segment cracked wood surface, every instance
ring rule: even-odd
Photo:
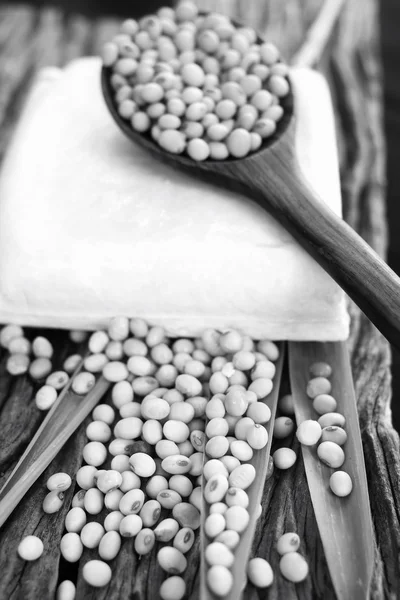
[[[345,219],[384,257],[387,246],[385,211],[384,150],[380,69],[378,46],[378,13],[376,0],[348,0],[331,40],[318,65],[328,78],[335,103]],[[400,443],[391,423],[390,349],[386,341],[355,306],[350,305],[352,324],[349,345],[362,434],[376,542],[375,565],[371,596],[375,600],[400,598]],[[60,559],[59,542],[63,529],[63,521],[72,497],[73,489],[69,490],[63,507],[57,515],[44,516],[41,510],[46,478],[45,472],[0,532],[0,598],[16,600],[54,599],[59,573],[77,580],[77,600],[85,598],[115,600],[157,598],[161,574],[154,553],[138,561],[130,540],[124,540],[119,556],[111,563],[114,575],[108,588],[96,591],[86,585],[81,576],[82,566],[93,554],[86,550],[78,566],[71,568]],[[61,66],[77,56],[98,53],[100,46],[117,31],[118,21],[110,18],[91,19],[46,7],[40,9],[2,5],[0,9],[0,157],[4,153],[36,70],[46,65]],[[288,600],[317,598],[334,599],[334,595],[306,483],[303,465],[300,459],[293,469],[273,476],[265,486],[262,514],[254,541],[254,552],[271,560],[273,568],[278,565],[273,546],[282,530],[297,530],[302,540],[302,551],[309,560],[311,576],[297,587],[277,576],[267,598]],[[287,58],[296,54],[321,5],[321,0],[198,0],[203,10],[216,10],[238,17],[278,44]],[[5,356],[0,357],[0,484],[10,472],[43,418],[32,404],[36,386],[26,378],[11,379],[5,371]],[[82,425],[47,472],[66,471],[72,474],[80,467],[86,429]],[[32,564],[24,563],[16,556],[16,548],[22,536],[37,532],[45,542],[46,552],[40,560]],[[188,568],[185,574],[190,598],[198,598],[198,541],[188,556]],[[49,335],[58,338],[59,357],[68,351],[65,335],[53,332]],[[266,593],[247,588],[246,599],[264,598]]]

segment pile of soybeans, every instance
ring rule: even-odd
[[[235,25],[227,16],[215,13],[199,14],[195,2],[184,0],[174,8],[161,8],[157,14],[147,16],[138,21],[130,19],[123,23],[119,33],[103,47],[103,63],[107,70],[116,108],[120,117],[129,123],[134,131],[147,135],[166,151],[175,154],[185,154],[196,161],[242,158],[259,149],[264,141],[274,135],[278,123],[284,115],[284,100],[289,95],[288,67],[281,59],[279,51],[272,43],[259,43],[255,29]]]
[[[209,543],[205,552],[208,587],[219,598],[228,595],[231,589],[236,549],[249,519],[247,509],[251,485],[258,478],[250,459],[268,443],[267,425],[272,413],[265,402],[272,390],[279,350],[276,344],[268,340],[255,341],[237,331],[206,330],[197,339],[169,339],[162,327],[148,325],[144,320],[116,317],[110,321],[108,330],[89,333],[75,331],[70,333],[71,339],[81,345],[87,342],[89,353],[84,356],[78,353],[67,357],[62,371],[52,371],[53,347],[47,338],[38,337],[30,341],[19,326],[8,325],[0,331],[0,344],[9,350],[8,371],[15,375],[27,372],[41,384],[36,393],[36,403],[39,410],[48,410],[72,376],[72,391],[83,396],[94,386],[100,374],[112,384],[110,402],[97,405],[86,431],[87,442],[83,450],[84,465],[75,473],[55,473],[47,482],[48,492],[43,503],[44,513],[53,513],[61,508],[66,490],[74,483],[77,487],[66,521],[60,547],[63,558],[71,563],[79,561],[85,548],[98,549],[98,558],[85,564],[82,575],[91,586],[100,587],[108,585],[112,574],[108,563],[118,555],[123,537],[134,537],[134,549],[139,556],[149,553],[156,545],[158,563],[168,576],[159,588],[162,600],[177,600],[184,597],[186,590],[183,574],[187,566],[186,554],[192,546],[201,525]],[[295,533],[287,532],[287,539],[292,540],[282,555],[281,573],[291,581],[302,581],[308,574],[307,564],[298,551],[300,541]],[[248,577],[255,586],[266,587],[272,583],[273,574],[268,562],[261,558],[249,560]],[[43,551],[43,543],[32,535],[21,540],[19,552],[24,560],[37,560]],[[274,459],[279,468],[290,468],[297,458],[292,449],[283,447],[275,452]],[[280,439],[287,437],[295,430],[291,416],[280,416],[275,423],[276,436]],[[60,583],[58,598],[64,600],[74,598],[74,584],[69,580]],[[282,397],[279,403],[281,414],[294,415],[291,395]],[[105,508],[106,516],[101,524],[96,518]],[[206,516],[202,511],[203,499],[208,507]],[[79,373],[75,372],[79,364],[83,365]]]

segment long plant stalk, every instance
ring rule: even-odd
[[[374,561],[374,549],[373,532],[365,464],[349,357],[346,342],[315,343],[305,342],[289,343],[289,371],[297,424],[308,419],[318,419],[319,415],[315,412],[312,402],[306,393],[310,364],[319,361],[324,361],[331,365],[333,371],[331,379],[333,395],[338,403],[337,411],[345,416],[348,439],[344,445],[345,461],[340,469],[348,473],[353,481],[353,490],[348,497],[338,497],[330,491],[329,478],[334,471],[319,460],[316,447],[302,446],[302,452],[310,494],[331,578],[338,600],[368,600]]]
[[[4,523],[33,484],[59,452],[70,437],[89,414],[107,391],[110,385],[102,376],[86,396],[77,395],[70,388],[73,377],[71,377],[69,384],[61,393],[27,448],[0,492],[0,527]],[[75,370],[75,374],[79,371],[81,365]]]
[[[296,66],[309,67],[314,67],[319,61],[331,37],[333,30],[340,15],[345,5],[346,0],[325,0],[320,11],[307,33],[304,41],[297,53],[293,57],[291,63]]]
[[[280,385],[285,355],[285,344],[279,344],[280,351],[279,358],[276,364],[276,371],[273,381],[273,389],[264,401],[269,407],[271,411],[271,418],[266,427],[268,432],[268,442],[265,448],[255,451],[249,464],[254,466],[256,473],[256,478],[247,491],[249,498],[249,505],[247,509],[251,519],[246,529],[241,535],[240,542],[234,553],[235,561],[232,569],[233,581],[232,590],[224,600],[240,600],[243,595],[244,588],[246,584],[246,570],[251,551],[258,515],[258,508],[261,502],[265,483],[267,477],[273,430],[279,395]],[[209,507],[203,498],[203,508],[201,518],[201,577],[200,596],[201,600],[216,600],[216,596],[212,594],[207,585],[206,579],[207,569],[204,558],[206,546],[210,543],[204,531],[204,523],[209,513]],[[204,461],[208,460],[205,455]]]

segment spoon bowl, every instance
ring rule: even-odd
[[[113,89],[110,81],[112,73],[112,69],[108,67],[103,67],[101,74],[101,82],[103,95],[109,111],[119,127],[128,138],[135,143],[142,146],[163,162],[176,166],[177,161],[182,168],[190,170],[194,168],[198,169],[204,167],[204,171],[207,173],[215,168],[219,173],[226,164],[246,161],[249,159],[262,153],[276,143],[291,125],[294,118],[294,105],[292,91],[279,102],[284,110],[284,114],[281,120],[277,124],[277,128],[274,134],[263,141],[263,145],[256,151],[243,158],[238,158],[230,157],[223,161],[208,159],[202,162],[196,162],[185,154],[173,154],[166,151],[154,140],[148,132],[142,133],[135,131],[127,120],[120,116],[114,97],[115,92]]]
[[[128,138],[162,161],[214,184],[241,194],[256,202],[278,220],[350,296],[392,344],[400,348],[400,279],[363,239],[325,204],[310,187],[303,176],[296,154],[295,143],[296,123],[302,116],[296,112],[296,100],[292,84],[291,91],[282,103],[284,113],[275,133],[256,151],[243,158],[229,158],[223,161],[207,160],[199,162],[186,155],[169,153],[159,146],[149,135],[135,132],[129,122],[119,115],[114,98],[114,91],[110,82],[112,68],[102,67],[101,79],[103,95],[108,108],[116,123]]]

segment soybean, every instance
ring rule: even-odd
[[[123,481],[123,478],[120,472],[110,469],[112,470],[107,470],[100,474],[97,479],[97,486],[99,490],[105,494],[110,491],[116,489],[120,487]]]
[[[69,580],[63,580],[58,586],[56,593],[56,600],[74,600],[76,595],[76,588],[73,582]]]
[[[283,555],[290,552],[294,552],[298,550],[300,546],[300,540],[299,536],[295,533],[290,533],[290,532],[282,535],[279,539],[277,543],[277,550],[280,555]]]
[[[296,453],[292,449],[288,448],[281,448],[276,450],[273,455],[274,465],[278,468],[282,470],[288,469],[292,467],[296,461],[297,457]]]
[[[131,456],[129,460],[131,469],[135,473],[140,477],[149,477],[154,474],[156,469],[156,465],[154,459],[150,456],[141,452],[137,452]]]
[[[234,431],[235,437],[239,440],[246,440],[246,434],[250,427],[254,425],[254,420],[249,417],[243,417],[238,420],[235,425]]]
[[[24,333],[22,328],[18,325],[10,324],[3,327],[0,332],[0,345],[4,348],[8,349],[9,345],[12,340],[16,338],[23,337]]]
[[[84,506],[84,497],[87,491],[83,490],[79,490],[74,496],[72,500],[71,505],[72,508],[77,507],[83,508]]]
[[[230,487],[227,491],[225,501],[229,507],[234,506],[240,506],[244,508],[247,508],[249,504],[249,498],[247,493],[243,489],[236,487]]]
[[[128,417],[119,421],[118,421],[114,428],[114,434],[116,438],[120,438],[128,440],[133,440],[139,437],[142,431],[143,424],[142,420],[135,417]]]
[[[155,499],[160,491],[168,488],[168,482],[166,478],[160,475],[155,475],[150,478],[146,486],[146,492],[149,497]]]
[[[226,511],[228,507],[224,502],[217,502],[215,503],[210,505],[210,506],[209,510],[210,514],[216,513],[225,514]]]
[[[55,371],[48,376],[46,380],[46,385],[52,386],[55,390],[60,390],[68,383],[69,379],[69,375],[64,371]]]
[[[208,479],[207,483],[204,490],[204,497],[206,501],[210,504],[222,501],[225,495],[228,490],[229,486],[227,477],[223,474],[217,473]]]
[[[321,436],[321,441],[330,441],[335,443],[341,446],[343,446],[347,440],[347,434],[344,429],[338,426],[328,426],[323,429]]]
[[[203,473],[205,480],[209,480],[213,476],[218,473],[220,473],[228,477],[229,473],[227,468],[225,466],[222,461],[215,459],[211,459],[204,464]]]
[[[72,532],[79,533],[82,529],[86,522],[86,514],[82,507],[74,507],[70,509],[65,518],[65,527],[68,532]]]
[[[72,382],[72,389],[75,393],[79,395],[83,395],[89,392],[94,386],[96,381],[94,375],[88,372],[82,372],[77,374],[74,378]],[[33,362],[31,366],[32,369]]]
[[[64,493],[57,490],[53,490],[46,495],[43,501],[42,506],[44,512],[48,514],[52,514],[59,511],[63,504],[64,500]]]
[[[229,568],[233,565],[234,561],[234,555],[225,545],[220,542],[213,542],[206,547],[205,552],[205,559],[210,566],[217,565],[221,565]]]
[[[107,457],[107,450],[105,446],[100,442],[94,441],[90,441],[84,446],[83,451],[83,457],[86,463],[89,465],[97,467],[103,464]]]
[[[166,400],[159,398],[155,396],[148,396],[141,402],[141,412],[142,416],[146,419],[162,420],[168,417],[170,410],[170,406]]]
[[[308,382],[306,391],[308,396],[312,399],[321,394],[330,394],[331,390],[331,383],[327,378],[323,377],[315,377]]]
[[[173,546],[177,549],[184,554],[188,552],[194,544],[195,536],[194,531],[189,527],[184,527],[178,531],[173,541]]]
[[[257,424],[263,424],[268,423],[271,418],[271,411],[267,405],[262,402],[256,401],[258,402],[251,403],[248,408],[246,414],[249,417]]]
[[[90,522],[85,524],[80,533],[80,538],[83,545],[87,548],[92,549],[98,547],[100,541],[105,533],[104,527],[100,523],[96,522]]]
[[[289,436],[293,432],[294,428],[294,424],[293,420],[288,417],[279,417],[275,420],[273,432],[273,436],[277,439],[282,439]]]
[[[110,440],[112,433],[110,427],[103,421],[92,421],[86,429],[86,434],[89,440],[92,441],[106,442]]]
[[[320,394],[314,398],[313,403],[314,410],[320,415],[336,411],[337,406],[337,401],[331,395],[327,394]]]
[[[330,412],[332,413],[327,413],[321,416],[318,421],[322,428],[333,426],[338,426],[342,428],[345,426],[346,421],[345,417],[341,414],[336,412]]]
[[[129,373],[127,367],[123,362],[117,361],[111,361],[106,364],[103,368],[102,373],[104,378],[108,381],[114,383],[120,382],[124,380],[128,377]]]
[[[43,542],[36,536],[32,535],[28,535],[22,539],[18,546],[18,553],[21,558],[26,561],[33,561],[38,559],[42,554],[44,549]]]
[[[134,546],[136,552],[140,555],[144,555],[149,553],[153,549],[155,542],[155,534],[153,530],[148,528],[145,528],[140,530],[136,536]]]
[[[321,443],[318,447],[317,452],[318,456],[323,463],[332,468],[337,468],[341,467],[344,462],[345,456],[343,451],[341,447],[337,444],[330,441],[326,441]]]
[[[207,516],[204,523],[204,531],[207,536],[212,539],[218,536],[226,527],[226,523],[225,518],[222,514],[218,513],[214,513]]]
[[[328,378],[330,377],[332,373],[332,369],[330,365],[326,363],[322,362],[316,362],[311,365],[309,369],[309,372],[312,377],[321,377]]]
[[[90,336],[88,344],[89,349],[92,354],[102,353],[105,349],[109,341],[109,337],[105,331],[96,331]]]
[[[170,419],[163,425],[163,433],[165,438],[172,441],[176,443],[181,443],[185,441],[189,437],[190,431],[188,427],[184,422],[176,420]]]
[[[160,587],[159,592],[160,596],[162,600],[181,600],[185,596],[186,590],[186,583],[181,577],[177,576],[172,576],[163,581]]]
[[[170,440],[161,439],[156,445],[155,449],[158,457],[164,459],[172,455],[176,455],[179,453],[179,449],[176,443]]]
[[[47,338],[39,336],[33,340],[32,345],[32,352],[36,358],[42,358],[51,359],[53,355],[53,346]]]
[[[351,492],[353,487],[352,479],[346,472],[342,471],[336,471],[331,475],[329,483],[331,489],[334,494],[340,497],[348,496]]]
[[[241,462],[245,462],[250,461],[253,456],[253,450],[251,445],[246,442],[242,440],[233,440],[230,445],[230,450],[233,456],[235,456]],[[262,429],[267,433],[266,432],[265,428]],[[264,446],[259,446],[262,447]]]
[[[62,555],[65,560],[72,563],[77,562],[80,558],[83,552],[83,545],[80,537],[78,533],[70,532],[63,535],[60,542],[60,550]]]
[[[320,425],[318,421],[312,420],[304,420],[298,427],[296,432],[296,436],[299,441],[302,445],[309,446],[315,445],[320,439],[322,434],[322,430]]]
[[[110,566],[106,563],[102,561],[98,560],[89,560],[83,567],[82,574],[85,581],[90,585],[94,587],[103,587],[107,585],[110,581],[112,576],[112,572]]]
[[[7,360],[7,364],[6,366],[8,373],[14,376],[25,374],[28,370],[30,363],[30,359],[26,354],[20,353],[15,353],[10,356]],[[38,408],[40,408],[37,402]]]
[[[157,526],[154,530],[155,537],[157,541],[162,542],[169,542],[174,538],[177,533],[179,529],[179,525],[176,520],[171,518],[167,518],[162,520]]]
[[[176,491],[167,489],[160,491],[157,497],[157,500],[163,508],[172,509],[174,506],[182,501],[181,497]]]
[[[119,525],[119,532],[122,537],[135,537],[142,529],[143,525],[142,520],[139,515],[135,514],[127,514],[121,521]]]
[[[109,561],[114,559],[117,555],[121,547],[121,537],[119,533],[115,530],[111,530],[106,532],[100,541],[98,551],[100,558]]]
[[[228,508],[228,509],[224,515],[226,523],[226,528],[232,530],[242,533],[247,527],[249,523],[250,519],[250,515],[244,507],[237,505],[235,505]]]
[[[249,464],[237,466],[230,474],[229,477],[229,483],[231,487],[236,487],[245,490],[252,484],[256,476],[256,472],[254,466]]]
[[[283,414],[289,416],[295,415],[294,414],[294,405],[293,398],[292,394],[288,394],[281,397],[278,402],[278,407]]]
[[[105,531],[112,531],[110,530],[118,531],[120,523],[124,517],[124,516],[120,511],[116,510],[115,510],[111,512],[105,517],[104,524]]]
[[[140,516],[145,527],[152,527],[156,524],[160,517],[161,513],[161,505],[158,501],[153,499],[148,501],[144,503],[140,511]]]
[[[113,423],[115,417],[115,413],[112,407],[108,405],[104,404],[100,404],[96,406],[92,413],[92,418],[94,421],[98,420],[110,425]]]
[[[173,508],[172,512],[173,516],[178,522],[181,527],[188,527],[193,530],[199,529],[200,523],[200,511],[194,506],[190,503],[185,502],[181,502],[176,504]]]
[[[57,490],[60,491],[66,491],[71,485],[72,481],[70,476],[66,473],[60,472],[61,473],[56,473],[49,477],[46,483],[46,485],[49,491]]]
[[[229,448],[229,442],[225,436],[219,435],[209,440],[206,445],[205,450],[207,455],[212,458],[219,458],[223,456],[228,452]]]
[[[118,489],[117,489],[109,491],[105,494],[104,499],[104,503],[106,507],[110,510],[114,511],[118,509],[119,508],[119,504],[123,496],[124,495],[122,491]]]
[[[268,433],[264,426],[256,423],[248,428],[246,432],[246,439],[249,445],[252,449],[259,450],[263,448],[267,445],[268,441]],[[232,450],[232,454],[235,455],[235,454]],[[239,460],[241,458],[238,456]]]
[[[291,582],[298,583],[302,581],[307,577],[309,570],[308,565],[304,558],[300,554],[296,552],[290,552],[283,555],[281,559],[279,564],[282,575]]]
[[[178,474],[184,474],[190,471],[191,467],[191,459],[182,455],[172,455],[165,458],[162,462],[162,468],[168,473],[173,474],[171,475]]]
[[[215,542],[220,542],[226,546],[231,550],[234,550],[238,545],[240,540],[240,536],[238,532],[233,530],[224,530],[215,538]]]
[[[254,558],[249,561],[247,569],[247,574],[250,581],[255,587],[260,588],[264,588],[268,587],[273,583],[274,577],[273,571],[269,563],[265,559],[259,558]]]
[[[143,491],[139,489],[133,489],[128,492],[121,497],[119,503],[119,510],[125,515],[138,514],[142,508],[145,498]]]
[[[162,569],[168,573],[173,575],[179,574],[186,570],[187,565],[187,561],[184,555],[177,548],[173,547],[164,547],[159,550],[157,555],[157,559]]]
[[[208,570],[207,575],[207,583],[210,589],[215,595],[219,597],[223,597],[227,595],[230,591],[233,585],[233,577],[231,573],[226,566],[219,565],[214,565]]]
[[[52,364],[49,358],[41,357],[33,360],[29,367],[29,373],[32,378],[36,380],[40,380],[46,377],[51,372],[52,368]],[[73,381],[75,381],[80,374],[78,374]]]

